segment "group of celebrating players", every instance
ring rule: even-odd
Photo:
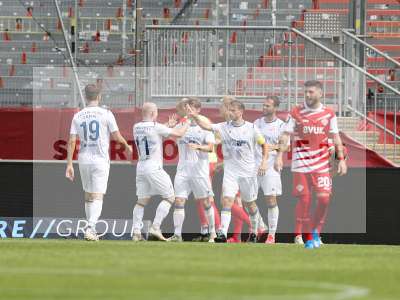
[[[136,194],[138,198],[133,210],[133,241],[139,242],[144,240],[141,230],[144,211],[152,196],[159,195],[162,199],[157,208],[149,234],[156,239],[169,242],[181,242],[186,200],[193,192],[201,225],[201,234],[198,240],[212,242],[240,242],[243,223],[247,223],[250,231],[248,242],[256,242],[268,231],[265,243],[274,245],[279,216],[277,197],[282,194],[281,171],[283,167],[283,154],[292,148],[293,195],[299,198],[296,207],[295,243],[304,245],[309,249],[321,246],[320,233],[325,222],[332,188],[332,165],[336,174],[343,175],[347,172],[344,148],[341,141],[334,111],[321,103],[322,83],[312,80],[305,83],[305,102],[293,108],[284,122],[276,116],[280,100],[274,96],[266,97],[263,103],[263,115],[253,123],[243,120],[245,108],[243,103],[229,96],[223,98],[220,107],[221,115],[225,121],[215,124],[200,114],[201,102],[195,98],[183,98],[176,106],[177,111],[166,124],[157,123],[158,109],[154,103],[146,102],[142,108],[142,121],[133,125],[133,135],[138,155],[136,174]],[[100,91],[94,84],[85,87],[87,107],[75,114],[72,122],[68,147],[68,157],[66,177],[72,181],[74,177],[72,158],[78,138],[80,142],[78,162],[83,188],[85,192],[85,210],[88,223],[85,233],[86,240],[98,240],[95,227],[101,214],[103,199],[107,186],[110,163],[108,152],[111,137],[132,153],[132,148],[120,134],[112,111],[99,106],[101,96]],[[163,168],[163,138],[174,137],[178,146],[179,158],[174,184]],[[223,175],[221,209],[219,214],[212,187],[212,176],[216,168],[222,164],[216,160],[215,149],[217,144],[221,144],[223,157]],[[162,234],[161,225],[173,205],[174,234],[168,240]],[[266,226],[257,205],[258,192],[261,187],[268,209]],[[317,205],[311,218],[311,206],[312,192],[316,195]],[[233,235],[228,240],[228,232],[232,215],[234,226]],[[336,158],[336,163],[332,164],[331,157]]]

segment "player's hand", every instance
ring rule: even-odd
[[[277,172],[281,172],[283,168],[283,161],[281,157],[279,156],[278,156],[275,161],[274,164],[274,168]]]
[[[267,168],[267,164],[266,163],[262,163],[259,168],[258,171],[258,175],[260,176],[264,176],[266,172]]]
[[[199,146],[198,148],[199,145],[193,143],[189,143],[187,144],[190,149],[193,150],[199,150]]]
[[[66,178],[70,180],[72,182],[74,179],[74,169],[72,165],[68,165],[66,169],[66,175],[65,173]]]
[[[345,160],[341,160],[338,162],[337,173],[340,177],[341,176],[345,175],[347,172],[347,165]]]
[[[175,114],[171,114],[173,115],[169,116],[167,126],[171,128],[176,126],[178,122],[178,118],[177,114],[173,113]]]
[[[126,149],[131,157],[132,154],[133,152],[133,149],[131,145],[127,145],[126,148]]]
[[[185,107],[188,117],[195,117],[199,114],[188,104],[186,104]]]

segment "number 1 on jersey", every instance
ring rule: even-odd
[[[139,154],[139,156],[142,156],[144,153],[147,159],[148,158],[150,154],[150,152],[147,137],[145,136],[140,139],[138,136],[135,140],[136,144]],[[143,149],[142,149],[144,145],[144,151],[142,151]]]

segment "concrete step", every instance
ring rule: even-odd
[[[394,145],[396,144],[385,144],[387,145],[381,144],[367,144],[366,146],[371,149],[374,150],[379,151],[383,151],[385,148],[388,151],[394,151],[395,147],[396,149],[396,153],[397,151],[399,155],[400,153],[400,144]]]
[[[400,166],[400,145],[389,144],[383,145],[385,144],[367,144],[366,146],[370,149],[376,152],[384,157],[389,160]]]
[[[377,142],[379,138],[379,132],[367,131],[344,131],[345,133],[354,139],[361,143],[365,145],[368,144],[372,144],[377,143]]]
[[[357,117],[338,117],[338,126],[341,131],[352,131],[356,130],[360,122],[360,119]]]

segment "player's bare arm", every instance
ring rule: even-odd
[[[203,129],[208,131],[212,131],[212,126],[211,128],[212,123],[205,119],[200,116],[190,105],[186,105],[186,106],[187,115],[191,118],[193,118],[198,125]]]
[[[183,124],[183,126],[176,127],[172,128],[172,130],[169,136],[169,137],[178,138],[182,137],[186,132],[189,127],[189,121],[188,123],[186,119]]]
[[[279,141],[277,145],[276,144],[277,155],[274,164],[274,169],[279,172],[281,172],[283,168],[283,153],[288,151],[289,149],[289,138],[290,138],[289,134],[285,133],[284,133],[279,137]]]
[[[193,150],[197,150],[203,152],[213,152],[214,145],[213,143],[203,144],[205,145],[200,145],[192,143],[189,143],[188,146]]]
[[[333,141],[335,146],[336,156],[339,161],[338,164],[337,170],[337,174],[340,176],[345,175],[347,172],[347,165],[345,159],[344,151],[342,142],[339,134],[337,133],[335,134],[333,134]]]
[[[262,160],[258,170],[258,175],[260,176],[264,176],[268,166],[267,165],[268,158],[269,152],[269,146],[266,142],[265,144],[265,140],[264,139],[264,143],[261,144],[262,150]]]
[[[114,140],[121,144],[128,150],[129,154],[132,154],[133,150],[132,151],[132,146],[129,145],[125,139],[120,133],[120,131],[114,131],[116,132],[112,132],[111,135]]]
[[[67,150],[67,162],[66,175],[65,173],[66,178],[73,182],[74,178],[74,171],[73,164],[72,159],[73,161],[73,155],[75,150],[76,144],[76,139],[77,135],[73,134],[71,134],[69,138]]]

